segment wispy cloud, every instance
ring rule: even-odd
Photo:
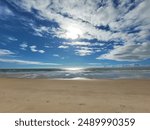
[[[52,63],[48,63],[33,61],[20,60],[14,59],[1,59],[0,57],[0,62],[9,63],[13,63],[25,65],[41,65],[45,66],[58,65],[62,65],[60,64]]]
[[[136,61],[148,59],[150,56],[150,44],[148,43],[143,43],[141,44],[130,44],[123,46],[119,46],[117,47],[113,50],[112,50],[107,54],[102,55],[96,59],[107,59],[111,60],[124,61]]]
[[[68,46],[60,45],[58,48],[66,49],[70,47]]]
[[[54,57],[61,57],[57,54],[53,54]]]
[[[66,45],[77,46],[88,46],[92,44],[89,42],[66,42],[62,44]]]
[[[15,53],[9,50],[4,49],[0,49],[0,56],[6,56],[15,54]]]
[[[20,44],[21,49],[20,47],[20,49],[25,50],[27,49],[28,45],[27,43],[24,43]]]
[[[8,17],[6,16],[14,16],[14,14],[7,6],[1,5],[0,6],[0,19],[4,19]]]
[[[75,54],[79,56],[87,56],[92,54],[93,52],[94,51],[90,48],[86,47],[82,47],[80,48],[75,50]]]
[[[30,46],[31,51],[34,52],[45,53],[45,51],[43,50],[39,50],[38,51],[37,46],[33,45],[34,46]]]
[[[13,41],[18,41],[18,39],[14,37],[8,37],[8,40]]]
[[[51,28],[46,26],[37,26],[32,23],[29,23],[29,25],[30,25],[34,32],[33,34],[37,36],[44,37],[45,37],[50,34],[51,34]]]

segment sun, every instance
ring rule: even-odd
[[[68,26],[68,28],[66,30],[66,34],[65,35],[67,39],[79,39],[83,33],[82,33],[81,29],[74,26]]]

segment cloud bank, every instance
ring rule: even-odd
[[[136,61],[148,59],[150,58],[150,7],[150,0],[138,0],[134,1],[128,0],[123,1],[123,0],[87,0],[44,0],[44,2],[40,0],[19,0],[6,0],[11,4],[21,9],[25,12],[29,12],[33,14],[38,18],[48,20],[56,23],[59,25],[56,27],[50,27],[43,25],[37,26],[30,24],[31,28],[34,30],[34,34],[43,37],[49,35],[62,39],[66,39],[77,38],[75,42],[66,42],[59,46],[60,49],[68,49],[70,45],[76,46],[74,51],[76,55],[83,56],[91,55],[95,53],[98,53],[104,49],[108,44],[112,43],[112,48],[110,51],[108,48],[105,54],[99,54],[99,58],[98,56],[97,59],[106,59],[120,61]],[[34,46],[30,47],[33,52],[38,51]],[[91,42],[91,40],[96,40],[97,45],[91,45],[95,43]],[[70,28],[75,31],[72,33],[71,31],[68,35]],[[44,53],[43,50],[39,53]],[[104,44],[101,46],[102,43],[106,43]],[[118,43],[121,45],[116,45]],[[85,42],[84,40],[89,41]],[[77,40],[83,40],[81,41]],[[94,48],[97,47],[97,49]]]

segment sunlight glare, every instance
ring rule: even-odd
[[[67,30],[66,33],[66,38],[73,39],[77,39],[81,37],[82,33],[82,31],[78,28],[74,26],[70,26],[65,30]]]
[[[82,68],[78,68],[75,67],[71,68],[67,68],[64,70],[73,71],[78,71],[84,69]]]

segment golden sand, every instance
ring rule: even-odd
[[[25,113],[32,112],[73,112],[150,112],[150,80],[58,80],[36,79],[0,79],[0,112],[27,112]]]

